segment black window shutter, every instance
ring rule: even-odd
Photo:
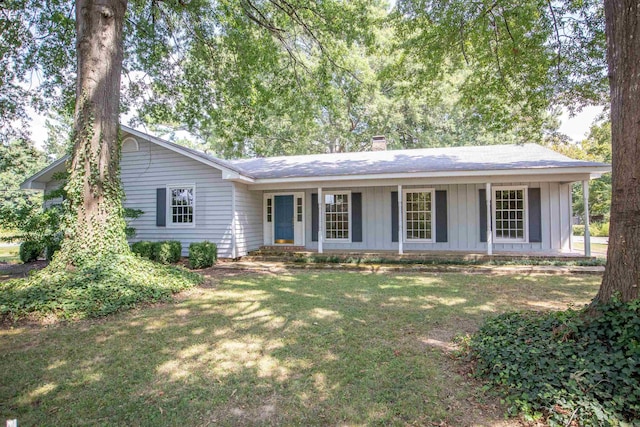
[[[529,242],[542,242],[541,217],[541,195],[540,188],[528,188],[529,228]]]
[[[161,227],[166,227],[166,188],[157,188],[156,199],[156,226]]]
[[[447,196],[447,192],[443,190],[439,190],[435,192],[435,202],[436,224],[435,228],[436,230],[436,242],[447,242],[448,240]]]
[[[362,233],[362,193],[351,193],[352,205],[352,242],[363,242]]]
[[[398,242],[398,192],[394,190],[391,194],[391,235],[392,233],[391,240],[393,242]]]
[[[487,210],[486,189],[479,189],[479,217],[480,229],[479,227],[480,233],[480,242],[487,242]]]
[[[318,199],[318,193],[311,193],[311,202],[312,206],[311,207],[312,224],[311,241],[318,241],[319,218]]]

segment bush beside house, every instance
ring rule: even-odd
[[[40,242],[32,241],[25,241],[20,244],[19,253],[19,257],[22,262],[25,263],[36,261],[42,253],[44,248]]]
[[[181,242],[173,240],[171,241],[161,241],[157,242],[143,241],[133,243],[131,247],[132,252],[142,257],[164,264],[176,263],[180,260],[182,248]]]
[[[217,259],[217,244],[205,241],[198,243],[191,243],[189,247],[189,267],[193,269],[199,269],[213,266]]]

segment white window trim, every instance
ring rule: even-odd
[[[322,206],[322,222],[323,226],[322,229],[323,235],[322,237],[324,242],[335,243],[350,243],[352,239],[352,212],[353,208],[352,203],[352,190],[335,190],[333,191],[323,191],[321,204]],[[348,234],[347,238],[330,238],[326,237],[327,233],[326,214],[326,205],[325,201],[326,196],[331,195],[342,195],[347,194],[349,207],[348,214]]]
[[[196,215],[197,211],[196,204],[196,183],[190,183],[188,184],[171,184],[166,186],[166,216],[167,220],[166,223],[166,227],[175,228],[194,228],[196,225]],[[173,223],[173,217],[171,207],[171,190],[178,188],[193,188],[193,202],[192,206],[193,218],[193,223]]]
[[[493,186],[492,189],[491,201],[492,209],[492,227],[493,243],[504,243],[508,244],[513,243],[529,243],[529,237],[528,233],[529,229],[529,225],[528,190],[528,186],[524,185],[519,185],[515,186]],[[523,190],[523,204],[524,208],[523,221],[523,238],[511,238],[497,237],[496,208],[496,191],[508,191],[511,190]]]
[[[403,243],[434,243],[436,230],[435,229],[436,219],[435,192],[435,188],[403,188],[402,212],[403,220]],[[407,200],[407,193],[431,193],[431,239],[408,239],[407,212],[406,206]]]

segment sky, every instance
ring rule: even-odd
[[[569,113],[565,110],[560,118],[561,124],[559,131],[567,135],[575,142],[579,142],[587,136],[590,128],[597,116],[601,114],[603,110],[603,107],[585,107],[580,113],[573,117],[570,117]]]

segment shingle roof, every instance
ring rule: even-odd
[[[310,177],[368,175],[402,173],[482,171],[541,168],[591,167],[600,168],[609,166],[603,163],[575,160],[536,144],[514,145],[472,146],[403,150],[309,155],[229,160],[225,162],[248,176],[257,179],[297,178]]]
[[[545,169],[550,172],[560,168],[592,168],[584,172],[608,172],[611,166],[603,163],[575,160],[536,144],[450,147],[439,148],[306,155],[226,160],[152,136],[137,130],[122,126],[123,130],[133,135],[141,137],[202,161],[211,166],[228,170],[251,179],[292,179],[317,178],[342,176],[349,177],[361,175],[375,176],[376,175],[438,172],[455,174],[473,171],[492,171],[503,170],[514,171],[526,169]],[[65,156],[25,181],[21,186],[27,189],[32,181],[49,181],[53,173],[58,169],[62,169],[68,156]]]

